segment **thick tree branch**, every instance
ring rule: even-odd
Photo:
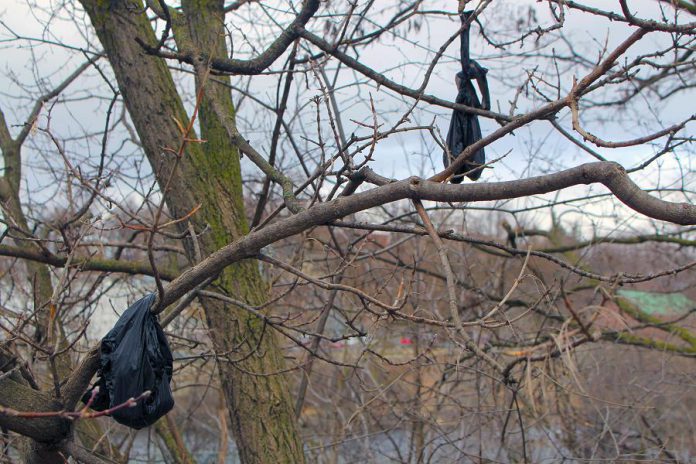
[[[551,192],[577,185],[599,183],[605,185],[620,200],[635,211],[652,218],[684,225],[696,224],[696,206],[686,203],[667,202],[651,196],[640,189],[628,176],[620,165],[610,162],[597,162],[583,165],[553,174],[513,181],[482,184],[448,185],[416,178],[412,178],[388,184],[374,189],[320,204],[254,232],[215,252],[207,259],[185,272],[171,283],[166,290],[165,306],[171,304],[209,276],[216,275],[229,264],[253,256],[263,247],[317,225],[324,224],[353,213],[403,199],[414,199],[450,202],[488,201],[523,197]]]
[[[82,258],[74,257],[69,265],[78,268],[84,271],[96,271],[122,273],[132,275],[144,275],[153,276],[154,272],[150,264],[146,262],[142,262],[93,258]],[[13,257],[32,261],[47,264],[53,267],[60,268],[64,267],[68,262],[68,258],[51,254],[47,254],[41,250],[32,248],[23,248],[4,245],[0,245],[0,256]],[[172,280],[178,273],[164,268],[158,268],[158,272],[161,278],[165,280]]]
[[[554,174],[515,181],[481,184],[445,185],[414,178],[392,183],[364,192],[319,204],[307,210],[254,232],[214,253],[211,257],[178,276],[175,271],[159,270],[163,279],[173,281],[166,291],[165,305],[169,305],[206,279],[200,277],[215,275],[232,262],[253,256],[263,247],[317,225],[325,224],[353,213],[391,202],[409,198],[434,201],[457,201],[466,202],[500,200],[547,193],[576,185],[600,183],[606,186],[627,206],[649,217],[684,225],[696,224],[696,206],[686,203],[674,203],[658,199],[646,193],[633,183],[620,165],[610,162],[597,162],[583,165]],[[143,262],[130,262],[101,259],[74,259],[73,265],[87,271],[117,272],[133,275],[152,275],[151,265]],[[0,256],[9,256],[44,263],[56,267],[64,267],[68,258],[45,254],[39,251],[0,245]]]
[[[0,412],[0,426],[44,443],[61,440],[66,437],[70,429],[70,421],[64,418],[54,417],[27,420],[26,418],[13,416],[10,412]],[[6,376],[1,376],[0,381],[0,407],[10,408],[14,410],[33,411],[59,411],[63,409],[62,405],[45,394],[18,383]]]
[[[277,59],[281,56],[298,36],[300,30],[316,13],[320,5],[320,0],[305,0],[301,9],[297,16],[268,48],[255,58],[249,60],[229,59],[220,57],[208,56],[204,54],[198,54],[190,50],[180,51],[179,53],[165,52],[159,50],[155,47],[148,45],[140,38],[135,38],[146,52],[167,59],[174,59],[194,66],[197,60],[201,60],[210,64],[211,68],[221,72],[240,75],[254,75],[263,72]]]

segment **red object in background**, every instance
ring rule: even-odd
[[[400,344],[403,345],[412,345],[413,343],[413,342],[410,338],[406,337],[402,337],[400,340]]]

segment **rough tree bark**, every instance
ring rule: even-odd
[[[182,138],[174,119],[186,126],[188,118],[167,66],[162,59],[147,55],[134,39],[154,45],[158,41],[139,2],[82,0],[107,55],[145,152],[165,197],[169,213],[174,217],[184,217],[200,205],[200,210],[190,219],[198,233],[208,229],[198,240],[204,256],[247,234],[248,228],[244,208],[238,149],[230,141],[211,107],[214,98],[233,118],[234,112],[232,98],[223,78],[208,79],[199,111],[202,144],[191,143],[177,164],[175,156],[163,148],[178,148]],[[285,364],[273,332],[259,319],[239,309],[217,301],[204,299],[202,303],[206,314],[214,347],[219,356],[219,373],[230,416],[232,430],[242,462],[304,462],[304,455],[285,378],[282,374]],[[182,28],[181,18],[176,18],[177,41],[191,39],[192,45],[217,53],[225,53],[222,1],[208,2],[190,0],[183,3],[188,37]],[[268,287],[259,272],[257,262],[248,260],[226,268],[214,284],[218,290],[253,305],[262,304],[268,297]],[[191,261],[195,261],[193,246],[189,243],[187,252]]]

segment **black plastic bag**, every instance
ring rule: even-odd
[[[462,71],[458,72],[455,79],[458,91],[455,102],[477,108],[490,109],[490,100],[486,75],[487,70],[469,58],[469,26],[462,30],[460,37],[461,47],[461,59]],[[443,154],[443,161],[445,168],[451,164],[450,156],[454,159],[467,147],[481,139],[482,135],[477,115],[454,110],[452,116],[446,140],[449,156],[447,150]],[[465,174],[472,180],[477,180],[481,175],[482,169],[475,169],[485,163],[485,150],[481,148],[471,155],[465,163],[459,168],[451,179],[451,183],[461,183]],[[481,102],[471,81],[472,79],[476,80],[482,95],[483,102]],[[462,23],[465,24],[472,12],[464,12],[461,16]]]
[[[149,311],[156,295],[152,294],[143,298],[128,308],[101,342],[99,377],[96,385],[100,388],[91,405],[92,410],[101,411],[123,404],[131,398],[137,398],[146,391],[152,392],[147,398],[142,399],[133,407],[119,408],[110,415],[119,423],[137,429],[151,425],[173,408],[174,402],[170,386],[172,374],[173,359],[165,335],[154,314]],[[91,389],[83,396],[82,400],[86,405],[92,396]]]

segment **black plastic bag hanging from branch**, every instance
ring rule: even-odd
[[[155,298],[155,294],[150,294],[129,307],[121,316],[115,325],[101,341],[100,356],[99,378],[95,385],[100,388],[95,396],[90,389],[81,400],[87,405],[91,400],[90,408],[99,411],[116,408],[110,415],[119,423],[137,429],[151,425],[173,408],[174,402],[170,386],[172,374],[173,358],[164,333],[155,316],[150,310]],[[137,398],[147,391],[151,393],[131,407],[118,407],[133,398]]]
[[[464,27],[460,33],[462,70],[456,74],[455,80],[458,91],[456,103],[486,110],[490,110],[490,98],[486,74],[488,70],[469,58],[469,28],[468,21],[473,12],[467,11],[460,14]],[[452,115],[446,141],[447,150],[443,153],[443,161],[445,168],[467,147],[476,142],[482,138],[481,131],[477,115],[455,110]],[[481,166],[485,163],[485,154],[484,149],[480,148],[468,158],[468,159],[449,181],[453,183],[461,183],[465,174],[472,180],[478,180],[483,169]],[[471,81],[471,80],[475,79],[481,93],[481,102]]]

